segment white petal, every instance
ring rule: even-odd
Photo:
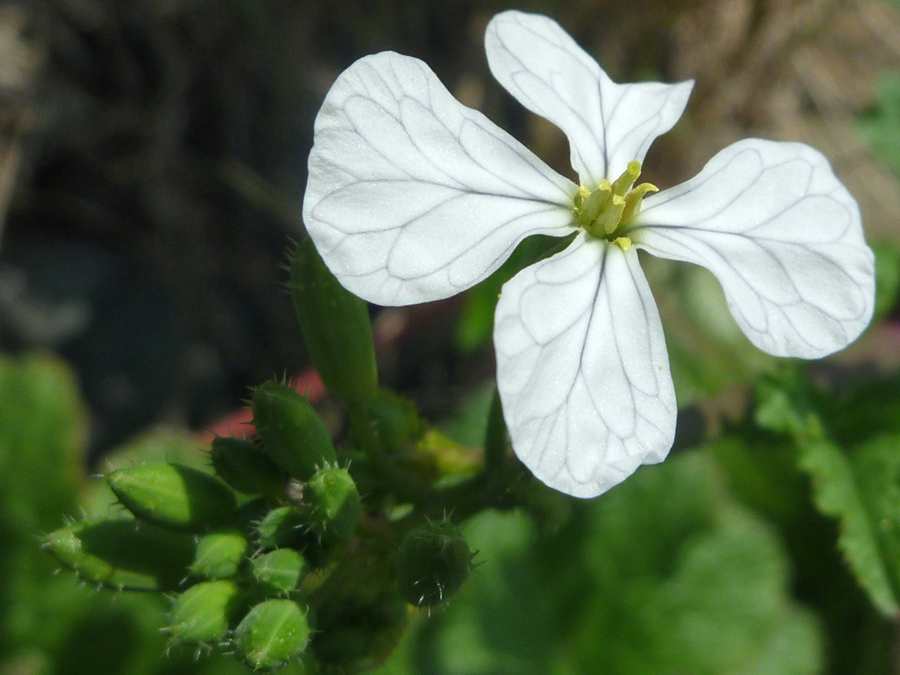
[[[625,254],[619,247],[581,234],[565,251],[523,270],[504,286],[496,311],[494,338],[497,360],[499,391],[514,450],[535,476],[551,487],[577,497],[598,496],[630,475],[641,464],[662,462],[674,440],[676,405],[664,337],[657,309],[633,248]]]
[[[350,291],[371,302],[384,305],[403,305],[445,298],[471,286],[495,271],[523,238],[538,233],[564,236],[571,232],[572,199],[577,187],[548,168],[527,149],[479,113],[457,102],[421,60],[387,52],[360,59],[339,77],[327,95],[315,123],[315,141],[309,160],[309,179],[302,208],[306,227],[329,268]]]
[[[693,80],[671,85],[661,83],[615,84],[592,58],[554,21],[544,16],[516,11],[505,11],[495,16],[487,27],[485,43],[489,66],[496,79],[524,106],[560,127],[569,139],[572,164],[584,186],[594,188],[604,177],[612,181],[623,172],[629,160],[643,161],[653,139],[672,128],[682,114],[693,85]]]
[[[826,158],[807,145],[750,139],[733,144],[713,157],[697,177],[679,186],[647,198],[631,235],[635,244],[658,256],[699,264],[711,270],[723,286],[732,315],[753,343],[764,351],[779,356],[818,358],[843,348],[856,338],[870,322],[874,305],[874,257],[864,238],[858,205],[834,175]]]

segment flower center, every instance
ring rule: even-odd
[[[633,186],[641,172],[641,162],[631,161],[624,172],[612,183],[605,179],[592,191],[582,185],[575,199],[576,223],[594,237],[605,239],[618,245],[626,251],[631,247],[631,239],[625,235],[627,227],[639,211],[643,197],[649,193],[657,192],[658,188],[648,182]]]

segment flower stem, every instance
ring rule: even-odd
[[[427,502],[433,495],[431,488],[418,481],[412,476],[399,469],[385,451],[375,432],[374,424],[364,404],[347,400],[347,407],[349,418],[361,448],[371,460],[374,466],[389,487],[403,500],[415,504],[421,504]]]

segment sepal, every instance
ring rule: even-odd
[[[270,458],[280,467],[294,477],[302,481],[308,480],[320,466],[336,463],[337,458],[330,434],[318,414],[306,399],[289,386],[275,381],[268,381],[254,389],[251,401],[254,423]]]
[[[360,494],[348,470],[334,466],[321,468],[303,487],[302,500],[299,506],[306,518],[310,534],[321,544],[345,544],[353,535],[362,513]]]
[[[116,590],[149,591],[169,591],[178,587],[194,555],[195,545],[193,536],[126,519],[89,522],[79,522],[57,530],[44,537],[43,548],[85,582]]]
[[[211,459],[217,475],[237,491],[252,495],[260,495],[277,496],[283,493],[286,480],[285,472],[273,463],[258,445],[249,440],[226,437],[218,437],[213,440],[211,448]]]
[[[240,588],[231,580],[218,580],[198,583],[182,593],[177,597],[170,613],[170,624],[166,629],[174,642],[200,644],[217,645],[225,639],[230,629],[240,617],[241,612],[245,610],[245,603]]]
[[[106,475],[107,483],[121,503],[139,519],[165,527],[192,532],[199,532],[223,523],[233,514],[236,508],[235,497],[229,488],[210,475],[187,466],[165,463],[157,463],[130,467],[114,471]]]
[[[190,572],[193,576],[211,580],[231,578],[237,575],[250,550],[250,543],[245,533],[237,529],[225,529],[206,534],[198,540],[194,559],[190,566]]]
[[[306,608],[289,599],[271,599],[254,606],[236,628],[234,634],[234,652],[249,666],[255,670],[267,670],[279,667],[302,654],[309,642],[310,630]]]
[[[430,521],[406,535],[400,546],[397,559],[397,571],[400,594],[410,603],[417,606],[433,606],[444,602],[460,588],[473,569],[472,560],[474,556],[459,528],[448,521],[436,522]]]
[[[286,596],[298,589],[309,570],[309,566],[302,554],[292,548],[282,548],[257,556],[252,559],[250,564],[252,576],[258,588],[267,596]]]

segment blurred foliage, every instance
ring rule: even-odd
[[[392,659],[377,672],[384,674],[593,673],[601,663],[607,673],[792,674],[824,672],[845,675],[888,673],[893,635],[891,619],[897,617],[900,443],[900,380],[895,376],[838,375],[832,383],[812,384],[805,367],[787,365],[759,384],[753,414],[700,450],[679,452],[660,466],[646,467],[598,501],[571,503],[553,527],[539,526],[523,512],[487,512],[472,519],[464,530],[470,546],[478,552],[475,574],[446,608],[422,614]],[[39,547],[36,535],[58,525],[61,512],[73,513],[79,501],[96,515],[109,514],[113,499],[106,490],[89,489],[78,498],[85,427],[83,409],[68,370],[57,361],[37,357],[0,363],[0,413],[4,486],[2,518],[3,630],[0,636],[4,669],[27,666],[37,673],[244,672],[239,665],[210,658],[196,661],[182,649],[171,649],[163,661],[162,605],[149,596],[86,594],[67,576],[52,576],[53,565]],[[189,438],[168,434],[140,439],[111,460],[112,467],[176,459],[204,466]],[[488,395],[477,395],[454,423],[461,436],[477,437],[487,418]]]
[[[875,102],[871,109],[859,117],[857,124],[859,132],[868,142],[878,156],[896,175],[900,176],[900,72],[887,72],[882,75],[878,85]]]
[[[471,520],[466,533],[483,563],[471,581],[446,610],[422,621],[416,640],[378,673],[384,675],[416,672],[446,675],[607,673],[614,674],[817,673],[821,666],[820,638],[816,618],[789,598],[788,558],[769,526],[739,505],[720,488],[716,467],[709,457],[693,451],[651,469],[643,469],[600,501],[579,505],[570,524],[555,533],[539,532],[525,515],[486,513]]]
[[[0,356],[0,672],[39,675],[91,675],[236,674],[250,672],[232,660],[194,658],[193,650],[181,648],[167,649],[166,638],[161,631],[168,602],[162,597],[145,595],[90,593],[69,574],[56,574],[59,565],[41,549],[40,536],[62,524],[63,516],[77,514],[84,477],[87,419],[77,387],[69,368],[54,358],[36,356],[15,360]],[[174,447],[168,438],[142,441],[143,450],[131,448],[132,462],[138,454],[170,453]],[[110,500],[97,508],[108,511]]]

